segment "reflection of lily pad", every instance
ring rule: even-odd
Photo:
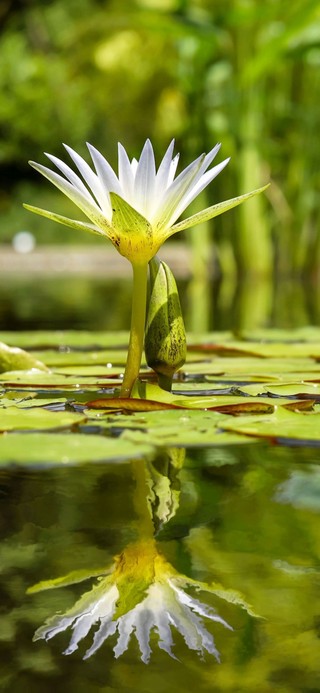
[[[83,463],[127,461],[133,458],[148,456],[153,453],[153,448],[147,441],[137,444],[127,440],[108,438],[97,435],[86,435],[74,433],[72,435],[60,433],[27,433],[23,434],[15,433],[8,433],[0,437],[0,466],[7,466],[11,464],[44,466],[76,464]]]

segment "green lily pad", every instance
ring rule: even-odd
[[[184,367],[183,371],[191,374],[199,372],[207,375],[209,380],[212,375],[217,374],[230,375],[232,378],[240,375],[245,382],[249,375],[251,379],[256,376],[262,377],[266,377],[266,379],[287,377],[288,373],[304,373],[306,372],[316,374],[320,377],[320,365],[311,359],[305,358],[292,358],[288,356],[287,359],[281,359],[275,358],[271,359],[249,358],[217,358],[201,363],[187,363]]]
[[[320,444],[320,415],[317,411],[310,413],[298,413],[293,411],[289,411],[279,406],[272,415],[263,417],[244,417],[231,421],[225,419],[221,426],[225,431],[236,432],[245,436],[252,436],[258,438],[267,438],[278,442],[291,443],[298,441],[311,442]]]
[[[0,374],[8,371],[17,370],[28,371],[34,369],[38,371],[46,371],[48,370],[44,363],[39,360],[25,351],[17,347],[10,347],[3,342],[0,342]]]
[[[298,383],[289,383],[283,384],[266,386],[265,391],[270,394],[285,397],[291,396],[300,397],[303,395],[313,398],[320,399],[320,384],[316,383],[311,384],[303,382]]]
[[[69,348],[64,350],[50,349],[38,351],[38,350],[32,352],[34,357],[42,361],[48,366],[53,369],[64,367],[79,367],[102,366],[105,368],[110,368],[113,366],[121,367],[123,368],[126,362],[126,357],[127,353],[125,349],[116,349],[84,350],[73,350]]]
[[[40,390],[53,389],[78,391],[76,390],[86,390],[113,387],[117,384],[117,380],[107,378],[75,376],[53,373],[38,373],[17,371],[0,374],[0,380],[6,388],[29,388],[33,390],[36,388]]]
[[[104,349],[121,347],[126,349],[129,342],[129,332],[95,332],[71,330],[69,331],[44,331],[0,332],[0,339],[10,345],[28,349],[58,348],[61,352],[68,347],[87,350],[91,349],[100,348]]]
[[[250,341],[233,341],[228,344],[221,344],[221,342],[210,344],[199,346],[199,351],[203,354],[204,351],[221,355],[231,353],[235,356],[242,356],[247,354],[249,357],[254,356],[262,358],[286,358],[288,354],[288,344],[285,342],[261,342],[257,343]],[[290,345],[290,357],[295,358],[299,357],[302,358],[320,358],[320,342],[292,342]]]
[[[199,447],[211,445],[219,445],[249,442],[243,437],[222,431],[221,422],[227,418],[216,412],[205,412],[197,410],[174,410],[168,410],[138,413],[131,415],[120,414],[115,415],[111,414],[107,415],[100,412],[90,412],[89,416],[103,428],[118,432],[123,431],[121,438],[137,441],[147,441],[158,447]]]
[[[121,439],[106,438],[98,435],[87,435],[76,433],[70,434],[54,433],[27,433],[23,434],[15,433],[8,433],[0,436],[0,466],[17,465],[45,466],[68,465],[82,463],[113,462],[128,461],[134,458],[148,457],[153,454],[154,448],[147,442],[137,442]]]
[[[69,428],[75,425],[85,422],[86,418],[83,414],[79,414],[67,411],[57,412],[52,411],[41,408],[22,409],[11,405],[10,407],[1,409],[0,416],[0,432],[15,430],[31,430],[48,429],[55,428],[53,429]]]

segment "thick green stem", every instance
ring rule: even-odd
[[[146,310],[147,290],[147,283],[148,263],[144,264],[133,264],[133,288],[132,303],[131,324],[130,337],[127,360],[123,381],[120,392],[120,398],[130,397],[133,386],[139,374],[143,348]]]

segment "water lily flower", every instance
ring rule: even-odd
[[[216,622],[231,630],[231,626],[222,618],[214,610],[188,594],[182,587],[190,584],[200,589],[203,585],[178,574],[157,550],[155,542],[151,540],[130,545],[117,557],[113,572],[106,577],[102,577],[96,586],[84,595],[64,614],[56,614],[35,632],[34,640],[43,639],[48,640],[71,627],[73,632],[70,642],[64,654],[69,655],[78,649],[79,644],[89,633],[92,628],[96,628],[92,644],[85,653],[84,660],[93,655],[109,637],[117,635],[117,641],[113,649],[116,659],[128,649],[131,636],[134,632],[138,642],[143,663],[148,663],[152,652],[150,643],[151,633],[156,630],[158,637],[158,646],[172,657],[177,658],[171,649],[174,645],[172,627],[180,632],[188,648],[195,651],[202,658],[206,651],[219,661],[219,654],[216,648],[212,634],[205,628],[203,618]]]
[[[209,207],[181,221],[176,221],[190,204],[227,165],[229,158],[209,169],[220,148],[219,143],[207,154],[203,153],[175,178],[179,157],[173,156],[174,140],[169,146],[157,170],[151,141],[147,140],[142,150],[139,160],[129,158],[123,146],[119,143],[118,156],[118,176],[99,151],[89,143],[88,147],[94,169],[70,147],[64,145],[78,173],[57,157],[47,154],[49,159],[61,173],[56,172],[41,164],[30,162],[33,167],[66,195],[89,219],[90,223],[75,220],[29,205],[24,205],[28,210],[75,229],[85,230],[105,236],[110,239],[119,252],[131,262],[133,269],[133,289],[131,330],[127,365],[120,397],[130,396],[133,385],[138,375],[141,361],[146,308],[146,295],[148,262],[154,257],[165,240],[176,233],[214,217],[240,204],[254,195],[263,191],[267,186]]]

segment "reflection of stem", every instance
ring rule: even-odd
[[[139,374],[143,348],[145,322],[147,290],[147,277],[148,263],[144,264],[133,264],[133,290],[132,303],[131,326],[130,337],[127,361],[123,381],[120,392],[120,397],[130,397],[133,385]]]
[[[148,494],[149,490],[147,485],[146,470],[146,464],[141,460],[132,460],[132,468],[136,486],[134,494],[134,505],[139,521],[139,538],[141,539],[145,537],[150,539],[154,534],[154,527],[149,505],[148,500]]]

